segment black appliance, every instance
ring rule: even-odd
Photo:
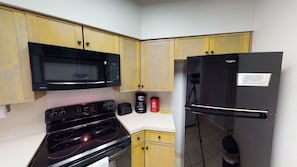
[[[114,54],[90,51],[78,49],[55,46],[35,43],[28,42],[29,49],[32,80],[32,87],[33,91],[48,90],[59,90],[78,89],[95,88],[117,86],[121,85],[120,76],[120,59],[119,55]]]
[[[186,109],[187,109],[196,114],[204,114],[241,117],[262,118],[267,118],[267,116],[274,113],[276,108],[281,69],[282,57],[282,52],[265,52],[261,53],[248,53],[232,54],[212,55],[188,57],[187,60],[187,90]]]
[[[45,118],[47,134],[35,154],[28,166],[33,167],[49,166],[52,167],[67,167],[71,166],[76,167],[81,167],[89,165],[99,161],[101,158],[109,157],[109,161],[117,161],[128,155],[127,163],[127,167],[131,164],[129,152],[131,147],[130,144],[130,136],[115,117],[115,112],[116,106],[115,101],[111,100],[103,101],[68,106],[49,109],[45,111]],[[120,167],[124,165],[116,165]]]
[[[118,104],[118,108],[117,112],[118,110],[118,115],[125,115],[131,113],[132,113],[132,107],[130,103],[120,103],[122,104]]]
[[[136,98],[135,109],[136,112],[141,113],[145,113],[146,111],[146,94],[142,92],[139,92],[135,94]]]

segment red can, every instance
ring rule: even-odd
[[[153,112],[158,112],[159,110],[159,98],[157,97],[151,97],[150,100],[150,111]]]

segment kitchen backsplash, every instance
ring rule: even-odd
[[[2,119],[0,119],[0,142],[2,141],[9,140],[32,134],[45,132],[44,113],[47,107],[47,97],[45,96],[38,99],[38,100],[34,102],[18,104],[14,104],[10,105],[11,111],[7,113],[7,117]]]
[[[47,94],[47,103],[49,108],[57,107],[62,106],[76,104],[89,102],[106,100],[113,99],[114,99],[113,90],[112,88],[98,88],[96,89],[79,89],[75,90],[55,91],[48,91]]]
[[[156,96],[159,97],[160,101],[160,109],[163,110],[172,110],[172,102],[171,104],[172,98],[172,93],[170,92],[144,92],[147,96],[146,95],[147,111],[151,111],[149,109],[150,97]],[[114,91],[114,97],[117,103],[124,103],[126,102],[131,103],[133,110],[134,108],[136,99],[135,94],[137,92],[133,92],[121,93],[117,91]]]
[[[114,99],[113,92],[112,88],[99,88],[97,89],[69,90],[70,91],[48,91],[46,95],[33,102],[28,103],[16,104],[11,105],[11,111],[7,113],[7,117],[0,120],[0,142],[13,139],[24,136],[39,133],[45,133],[44,111],[49,108],[80,103],[90,102],[110,99]]]
[[[115,99],[118,104],[120,103],[127,102],[131,103],[134,109],[135,101],[135,92],[129,93],[120,93],[116,91],[111,88],[100,88],[96,89],[71,90],[65,91],[48,91],[46,95],[33,102],[28,103],[16,104],[11,105],[11,111],[7,113],[7,117],[0,120],[0,142],[13,139],[24,136],[39,133],[45,133],[44,111],[49,108],[74,104],[97,101],[112,99]],[[149,98],[153,96],[158,96],[160,99],[160,109],[171,110],[171,97],[172,93],[147,92],[147,97],[146,101],[149,108]]]

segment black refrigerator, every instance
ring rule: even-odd
[[[187,57],[187,76],[185,126],[186,124],[186,136],[187,134],[187,128],[199,124],[197,120],[197,115],[202,116],[204,114],[212,118],[208,120],[219,120],[220,118],[232,120],[232,125],[235,120],[234,126],[239,125],[238,127],[229,127],[229,134],[232,133],[233,128],[237,131],[234,137],[238,140],[239,149],[241,153],[241,167],[246,167],[249,160],[254,156],[261,157],[262,155],[257,155],[257,145],[267,150],[258,152],[268,154],[269,156],[265,155],[263,159],[259,158],[259,161],[266,161],[257,163],[264,167],[269,167],[270,156],[274,124],[274,120],[276,109],[281,72],[282,52],[261,52],[257,53],[245,53],[199,56]],[[245,146],[242,146],[241,139],[249,139],[244,142]],[[246,146],[248,140],[253,146]],[[257,134],[257,137],[252,138],[248,136]],[[245,129],[246,133],[238,132]],[[206,130],[201,126],[201,132]],[[255,155],[247,155],[252,153],[253,151]],[[187,145],[187,135],[185,144]],[[249,124],[253,124],[251,127]]]

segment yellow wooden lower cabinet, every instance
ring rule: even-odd
[[[131,140],[131,151],[132,167],[174,167],[175,157],[175,133],[170,132],[166,132],[156,131],[144,130],[146,131],[141,131],[136,133],[132,135]]]

